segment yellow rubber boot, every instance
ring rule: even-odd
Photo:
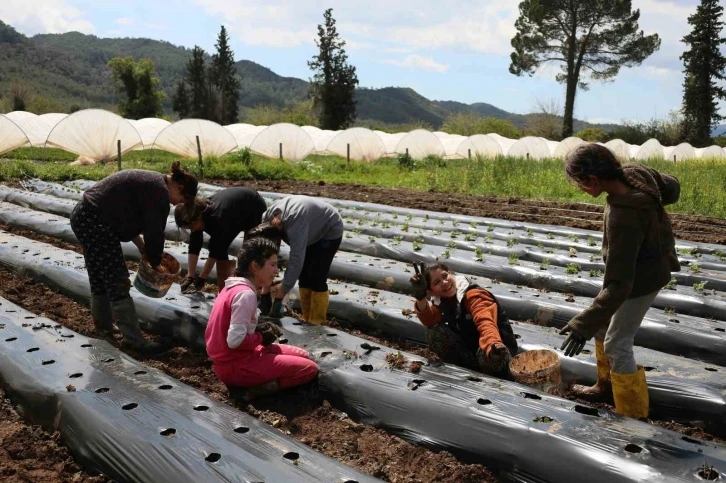
[[[301,307],[302,315],[302,321],[308,322],[310,317],[311,303],[312,292],[311,289],[305,288],[299,288],[299,295]]]
[[[649,400],[648,389],[643,366],[638,366],[638,370],[634,373],[626,374],[611,373],[612,386],[616,412],[623,416],[639,419],[644,419],[648,417],[649,411]]]
[[[329,303],[329,295],[328,291],[320,292],[311,291],[310,317],[308,322],[317,325],[326,325],[327,321],[327,311]]]
[[[597,378],[597,383],[593,386],[589,386],[575,385],[571,388],[571,392],[577,396],[589,401],[603,401],[611,399],[612,395],[611,384],[611,367],[609,359],[605,356],[604,342],[600,340],[596,340],[595,344],[596,350]]]

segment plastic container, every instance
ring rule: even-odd
[[[556,352],[549,350],[533,350],[522,353],[516,355],[510,363],[510,371],[517,382],[524,384],[552,395],[562,395],[561,365],[559,357]]]
[[[134,287],[140,292],[148,297],[157,298],[164,297],[173,283],[177,280],[181,272],[181,266],[177,259],[165,252],[162,255],[161,265],[163,272],[154,270],[147,262],[142,260],[139,264],[139,269],[134,279]]]

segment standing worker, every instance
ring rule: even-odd
[[[183,170],[179,161],[174,161],[168,175],[144,170],[124,170],[106,177],[84,193],[83,199],[76,205],[70,217],[71,227],[82,246],[91,289],[91,311],[96,330],[108,332],[113,330],[113,318],[124,336],[123,344],[148,356],[164,351],[160,345],[146,340],[140,331],[138,319],[130,292],[131,285],[120,242],[133,241],[146,261],[157,271],[160,267],[164,247],[165,231],[171,203],[192,202],[197,193],[197,181],[195,177]]]
[[[188,252],[188,272],[186,280],[181,284],[182,293],[192,293],[200,290],[205,284],[208,276],[216,263],[217,271],[217,284],[220,291],[225,285],[225,280],[233,273],[234,261],[229,261],[228,250],[232,242],[241,232],[245,233],[259,224],[267,207],[264,200],[257,191],[242,187],[234,187],[221,190],[205,200],[197,198],[192,204],[181,203],[175,206],[174,214],[177,227],[191,230]],[[204,231],[210,236],[208,257],[200,274],[196,275],[199,254],[202,248]]]
[[[333,259],[340,246],[344,230],[343,221],[338,212],[332,205],[318,199],[302,195],[293,195],[278,200],[263,215],[264,223],[255,230],[255,236],[269,237],[279,242],[280,238],[290,246],[289,259],[281,286],[276,293],[274,303],[266,302],[272,296],[265,294],[261,303],[263,314],[267,316],[267,306],[272,305],[268,315],[279,317],[282,311],[282,300],[298,281],[303,320],[312,324],[320,325],[326,323],[329,298],[327,279]]]
[[[647,418],[649,411],[649,399],[644,367],[636,364],[633,351],[634,337],[648,309],[660,290],[671,280],[671,273],[680,271],[671,224],[663,206],[679,201],[680,185],[677,179],[636,163],[623,166],[609,149],[597,144],[588,144],[579,147],[568,156],[565,169],[566,175],[578,188],[594,197],[607,193],[607,202],[604,214],[604,232],[602,246],[605,269],[603,287],[590,306],[575,317],[559,333],[569,334],[562,347],[567,357],[579,354],[588,340],[595,336],[598,382],[592,387],[574,386],[573,391],[584,398],[605,399],[612,394],[617,414],[635,418]]]

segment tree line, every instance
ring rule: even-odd
[[[517,33],[511,41],[513,49],[509,71],[516,76],[532,75],[544,65],[554,63],[562,68],[556,79],[566,87],[563,114],[544,112],[533,118],[552,138],[573,136],[574,109],[578,92],[588,90],[591,83],[612,80],[625,68],[637,67],[661,47],[659,34],[646,35],[639,27],[640,11],[632,8],[632,0],[523,0],[519,5],[519,16],[515,23]],[[711,143],[711,128],[726,118],[719,114],[718,101],[726,99],[726,90],[719,83],[725,80],[726,59],[720,50],[726,39],[722,37],[724,8],[718,0],[701,0],[696,12],[687,19],[692,31],[682,39],[688,49],[680,56],[685,70],[683,102],[675,127],[668,125],[668,144],[686,141],[698,147]],[[239,78],[226,30],[223,25],[217,39],[216,52],[210,58],[202,48],[195,46],[187,63],[184,77],[177,85],[172,99],[174,111],[182,118],[190,117],[211,120],[223,124],[238,122]],[[313,73],[309,95],[311,110],[321,129],[344,129],[354,124],[357,118],[355,96],[358,81],[355,67],[348,62],[344,41],[338,33],[331,9],[327,9],[316,40],[319,51],[308,64]],[[118,90],[128,96],[118,106],[124,116],[134,118],[160,115],[163,98],[151,61],[117,58],[109,62]],[[653,125],[626,123],[618,131],[634,140],[636,133],[655,132]],[[586,137],[603,137],[598,133],[589,132]]]

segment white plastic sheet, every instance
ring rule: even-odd
[[[640,146],[632,146],[636,149],[631,150],[631,158],[641,160],[654,159],[664,159],[664,151],[663,147],[657,139],[651,138]]]
[[[696,152],[694,148],[688,143],[682,143],[678,145],[670,147],[664,147],[664,155],[665,159],[670,161],[679,162],[688,160],[696,158]]]
[[[23,130],[11,120],[5,116],[0,114],[0,154],[4,153],[29,144],[28,138]]]
[[[282,146],[282,158],[293,162],[297,162],[305,158],[315,150],[315,146],[313,140],[310,135],[297,125],[286,123],[278,123],[268,127],[258,134],[250,145],[251,150],[263,156],[271,158],[280,158],[280,146]]]
[[[328,154],[328,146],[330,142],[340,131],[322,130],[314,126],[303,126],[302,129],[309,134],[313,141],[315,147],[314,152],[317,154]]]
[[[386,151],[386,155],[394,155],[396,152],[396,147],[400,141],[407,133],[388,133],[381,131],[374,131],[381,139],[384,144]]]
[[[624,141],[620,139],[614,139],[604,144],[604,146],[610,149],[621,162],[629,160],[631,156],[630,145]]]
[[[129,120],[130,123],[136,128],[140,135],[142,140],[143,146],[136,148],[139,149],[151,149],[157,136],[167,127],[172,124],[170,122],[164,119],[156,118],[146,118],[138,120]]]
[[[86,109],[70,114],[58,123],[51,131],[46,142],[46,147],[56,147],[77,154],[86,159],[97,161],[107,160],[117,156],[117,142],[121,140],[121,154],[126,153],[142,144],[141,137],[132,124],[125,119],[108,111],[97,109]]]
[[[36,121],[38,117],[36,114],[24,111],[13,111],[4,115],[17,125],[26,135],[29,141],[25,146],[32,146],[32,143],[30,133],[32,128],[32,124]]]
[[[553,157],[558,158],[564,158],[572,151],[579,146],[586,143],[583,140],[577,137],[568,137],[561,141],[553,152]]]
[[[444,147],[447,158],[456,158],[460,157],[458,154],[458,148],[463,142],[467,140],[467,137],[455,134],[450,134],[438,131],[433,133],[441,142]]]
[[[252,142],[258,134],[269,126],[263,125],[257,126],[244,123],[239,123],[225,126],[225,127],[234,137],[238,145],[238,149],[249,148]]]
[[[439,138],[429,131],[422,129],[418,129],[408,133],[403,136],[396,146],[395,152],[398,154],[403,154],[407,152],[414,159],[419,160],[431,155],[443,157],[447,155],[444,147]]]
[[[382,157],[386,152],[386,148],[381,137],[369,129],[357,127],[341,131],[331,140],[327,147],[328,152],[345,158],[347,154],[348,145],[350,145],[350,157],[352,160],[369,162],[375,161]]]
[[[198,157],[197,137],[198,135],[202,156],[221,156],[237,149],[237,142],[229,130],[212,121],[196,119],[185,119],[174,123],[165,128],[157,137],[152,148],[163,150],[186,157]]]
[[[726,150],[717,145],[713,145],[706,148],[700,148],[696,149],[696,157],[699,159],[705,159],[703,160],[712,159],[726,159]]]
[[[470,152],[473,159],[479,156],[486,158],[494,158],[503,154],[502,148],[499,142],[491,135],[476,134],[467,138],[457,147],[457,155],[462,158],[468,158]]]
[[[520,139],[515,142],[508,151],[508,155],[514,157],[528,157],[531,159],[538,160],[547,158],[551,156],[549,147],[546,140],[540,137],[528,136]]]

